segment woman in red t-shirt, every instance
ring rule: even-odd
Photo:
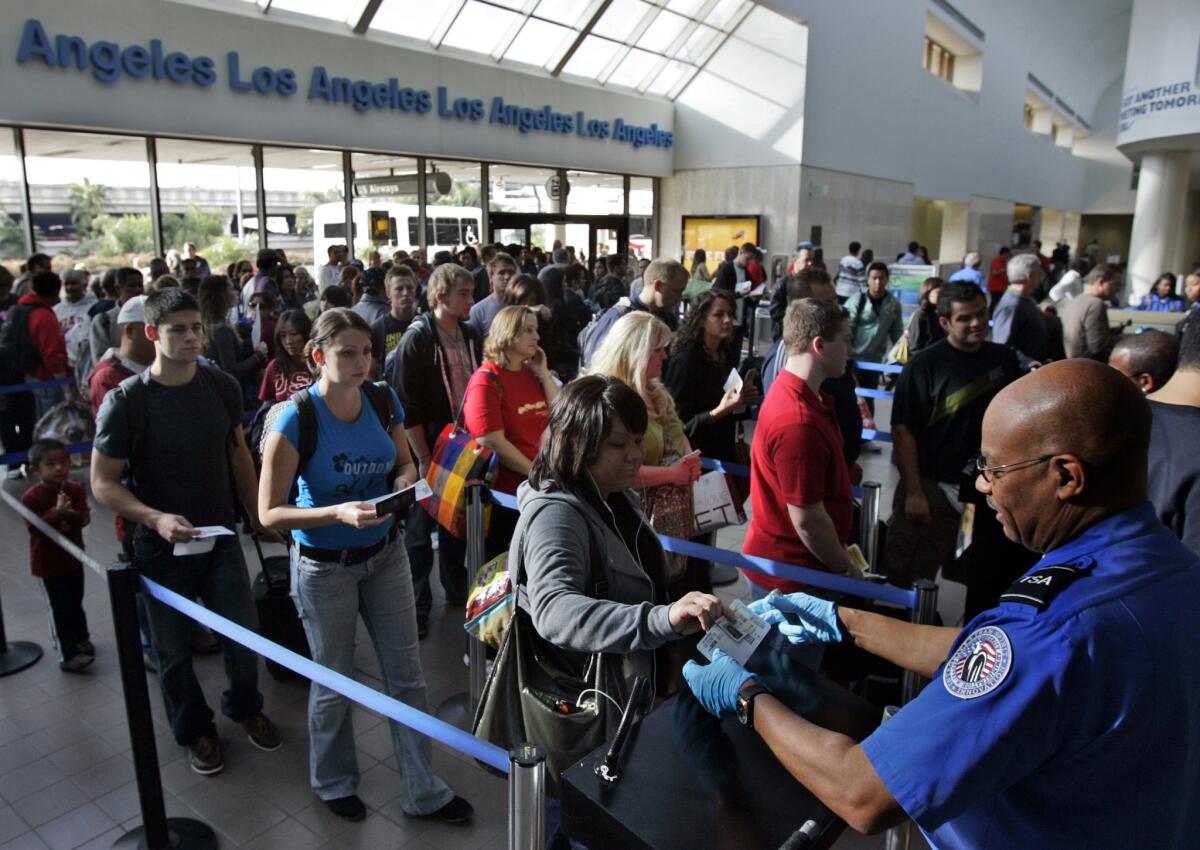
[[[539,346],[537,311],[526,306],[508,306],[499,311],[492,323],[484,346],[483,365],[471,376],[464,398],[464,418],[466,428],[478,442],[494,451],[499,459],[495,487],[499,491],[515,495],[518,486],[527,476],[538,451],[549,413],[549,406],[558,395],[559,387],[550,373],[545,353]],[[489,559],[507,550],[517,518],[515,511],[497,507],[492,510],[485,545],[485,557]]]
[[[303,350],[310,336],[312,323],[303,310],[293,309],[285,312],[276,322],[274,335],[275,349],[278,354],[267,366],[259,393],[260,401],[274,403],[288,400],[297,392],[310,386],[314,380],[308,369]]]

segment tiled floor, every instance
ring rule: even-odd
[[[44,601],[38,584],[28,573],[26,531],[8,506],[0,506],[0,592],[9,640],[36,640],[48,653],[36,666],[0,680],[0,850],[104,848],[141,822],[105,585],[100,577],[88,574],[85,604],[98,653],[96,663],[81,676],[61,672],[50,654]],[[350,824],[330,815],[307,785],[306,686],[275,682],[264,670],[260,678],[267,711],[285,736],[284,748],[267,754],[251,746],[240,728],[221,717],[216,721],[225,745],[226,771],[214,777],[195,775],[166,730],[157,682],[148,677],[167,815],[199,818],[217,830],[222,847],[291,850],[318,848],[453,848],[461,850],[506,847],[507,786],[453,750],[434,743],[434,764],[438,773],[477,808],[474,824],[462,828],[408,819],[398,808],[399,782],[386,725],[376,714],[358,708],[355,718],[362,781],[359,792],[372,811],[364,823]],[[432,702],[437,705],[466,688],[460,613],[446,609],[438,599],[435,603],[432,635],[422,643],[422,659]],[[103,564],[115,558],[111,513],[93,502],[92,523],[84,533],[88,551]],[[224,678],[220,656],[196,657],[197,672],[212,705],[217,705]],[[863,455],[868,480],[883,481],[887,506],[896,477],[885,453]],[[361,625],[356,660],[359,680],[377,687],[377,665]],[[836,845],[844,850],[882,849],[883,839],[847,834]],[[717,545],[740,550],[741,531],[726,530]],[[25,484],[8,481],[6,490],[19,494]],[[745,595],[744,579],[730,593]],[[961,601],[946,599],[944,613]]]

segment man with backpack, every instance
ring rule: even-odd
[[[586,365],[590,365],[592,357],[615,322],[626,313],[637,310],[651,313],[664,322],[673,331],[677,330],[679,325],[678,307],[689,278],[686,269],[678,262],[669,258],[660,258],[651,262],[644,273],[645,285],[636,295],[620,299],[581,332],[581,345]]]
[[[399,343],[388,382],[398,394],[406,413],[406,430],[421,477],[426,477],[438,438],[446,426],[459,418],[468,382],[481,363],[482,340],[468,321],[473,303],[474,278],[458,264],[442,264],[430,275],[427,293],[432,312],[417,315]],[[407,516],[405,542],[411,566],[416,602],[419,637],[427,636],[432,599],[429,583],[433,562],[432,535],[438,524],[420,505],[415,505]],[[465,605],[468,589],[465,568],[465,542],[444,529],[438,532],[440,577],[448,605]]]
[[[61,282],[57,274],[40,270],[30,281],[32,291],[20,297],[17,304],[8,311],[0,331],[0,384],[11,385],[62,378],[67,372],[67,354],[63,333],[53,309],[58,300]],[[0,421],[0,435],[6,453],[27,451],[32,444],[34,427],[38,418],[62,399],[62,386],[52,386],[7,395]],[[20,465],[9,465],[8,478],[20,478]]]
[[[96,499],[124,518],[135,563],[144,576],[188,598],[200,597],[208,608],[242,626],[255,630],[257,621],[241,547],[237,535],[221,536],[206,550],[194,543],[198,526],[236,527],[235,492],[254,530],[273,542],[283,542],[276,532],[264,532],[257,516],[257,477],[243,437],[241,389],[233,379],[213,366],[197,364],[203,333],[198,302],[182,289],[171,287],[146,297],[143,307],[146,334],[155,344],[155,360],[144,373],[128,378],[106,396],[99,413],[91,467],[91,483]],[[176,742],[187,748],[191,769],[205,775],[219,772],[225,766],[211,711],[204,698],[191,663],[192,620],[169,606],[149,597],[147,605],[166,710]],[[222,696],[222,712],[243,727],[253,745],[268,752],[281,746],[280,734],[262,712],[263,698],[257,687],[257,655],[234,641],[223,641],[229,688]],[[187,542],[200,551],[184,553],[173,547]]]
[[[901,302],[888,291],[889,273],[887,265],[882,262],[874,262],[868,267],[867,280],[867,289],[849,298],[844,306],[849,316],[853,347],[853,356],[856,361],[882,362],[891,348],[904,333]],[[870,389],[877,389],[881,372],[859,369],[856,376],[860,386]],[[874,399],[867,398],[867,407],[874,413]]]

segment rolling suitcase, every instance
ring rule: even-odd
[[[290,580],[289,559],[287,555],[264,557],[259,540],[253,539],[262,569],[251,586],[259,620],[259,633],[264,637],[307,658],[311,658],[307,637],[290,594]],[[270,659],[265,659],[269,674],[278,681],[305,681],[304,678]]]

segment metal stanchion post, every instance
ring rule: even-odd
[[[8,643],[3,618],[3,607],[0,601],[0,677],[6,676],[18,672],[31,666],[42,658],[42,649],[38,644],[26,641],[19,641]]]
[[[918,603],[912,612],[911,621],[917,624],[928,625],[933,623],[936,615],[937,607],[938,586],[935,582],[925,579],[919,579],[913,584],[918,596]],[[914,698],[928,680],[911,671],[905,670],[903,676],[901,698],[902,704],[906,704]]]
[[[918,579],[914,584],[914,589],[918,595],[918,602],[911,615],[911,622],[922,625],[932,624],[936,616],[938,587],[935,582],[925,579]],[[908,850],[912,837],[912,821],[906,822],[887,831],[885,838],[885,850]],[[928,680],[912,671],[905,670],[902,677],[901,704],[906,704],[916,697]]]
[[[860,532],[859,537],[864,558],[873,572],[878,570],[878,528],[880,516],[880,503],[881,485],[877,482],[864,482],[862,486],[863,493],[860,514]]]
[[[468,589],[473,588],[484,563],[484,484],[478,480],[468,483],[467,521],[468,533],[466,552],[468,576]],[[473,718],[482,696],[486,675],[486,647],[483,642],[468,636],[469,702],[470,713]]]
[[[216,850],[218,842],[213,830],[201,821],[185,818],[167,818],[159,770],[153,725],[136,612],[137,573],[131,564],[118,562],[108,568],[107,576],[121,678],[143,825],[124,834],[112,844],[113,850],[167,850],[174,847],[183,850]]]
[[[484,643],[467,635],[468,690],[450,697],[436,708],[439,718],[464,729],[471,729],[476,709],[481,699],[486,678],[486,647]],[[484,561],[484,482],[474,480],[466,482],[467,496],[466,523],[466,564],[469,588],[473,588]]]
[[[545,815],[545,756],[539,747],[533,744],[521,744],[510,750],[508,825],[508,850],[540,850],[544,847]]]

